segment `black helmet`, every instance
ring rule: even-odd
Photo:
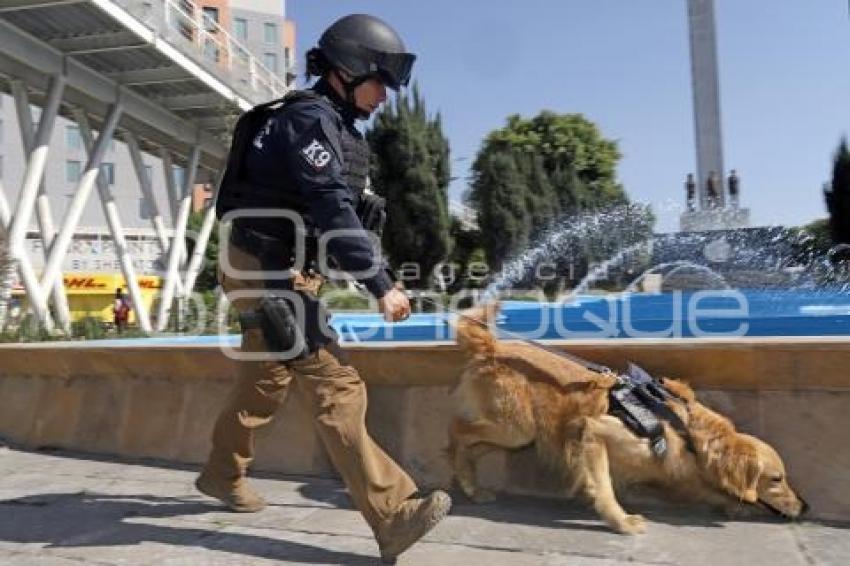
[[[396,90],[407,85],[409,81],[415,55],[407,52],[403,42],[397,33],[387,24],[374,16],[362,14],[352,14],[339,19],[324,32],[318,42],[318,47],[330,65],[343,71],[352,77],[353,86],[359,84],[377,74],[388,87]]]

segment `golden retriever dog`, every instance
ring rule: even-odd
[[[450,455],[457,483],[469,498],[482,503],[493,496],[476,485],[476,459],[494,449],[517,449],[534,443],[539,459],[552,467],[565,479],[569,494],[579,493],[587,498],[604,521],[618,533],[636,534],[645,531],[645,520],[641,515],[627,513],[618,502],[615,491],[640,482],[657,485],[671,492],[730,509],[743,503],[764,507],[792,519],[799,516],[807,506],[789,485],[782,459],[773,448],[758,439],[738,432],[730,421],[699,403],[690,387],[676,380],[664,379],[662,384],[680,400],[666,402],[686,426],[687,440],[665,421],[663,428],[668,450],[661,456],[654,455],[648,439],[634,434],[618,417],[609,415],[609,390],[618,383],[617,375],[595,372],[547,350],[519,341],[498,341],[490,331],[498,306],[493,304],[467,311],[456,323],[457,341],[470,358],[454,394],[458,405],[450,429]]]

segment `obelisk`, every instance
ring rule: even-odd
[[[696,189],[693,205],[681,215],[680,222],[682,231],[721,230],[743,228],[749,226],[749,210],[738,207],[736,202],[727,208],[727,173],[724,168],[721,120],[720,90],[714,0],[688,0],[688,15],[695,140],[697,162]],[[711,177],[714,195],[710,194],[708,183]]]
[[[688,8],[694,121],[697,159],[697,202],[700,209],[705,209],[709,206],[706,187],[709,176],[712,171],[721,180],[725,178],[722,141],[719,77],[715,17],[713,0],[688,0]],[[722,208],[725,200],[723,195],[725,191],[720,190],[717,205]]]

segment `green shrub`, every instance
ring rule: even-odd
[[[71,328],[71,333],[72,337],[81,339],[90,340],[103,339],[106,335],[106,331],[100,319],[89,316],[72,323]]]
[[[370,310],[370,303],[369,298],[357,292],[345,291],[338,289],[335,289],[321,294],[322,298],[326,301],[326,305],[329,310],[343,311],[366,310]]]

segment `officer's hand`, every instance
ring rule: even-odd
[[[408,298],[404,293],[394,287],[378,300],[379,311],[384,315],[384,319],[388,322],[395,322],[405,320],[410,316],[411,310],[410,304]]]

